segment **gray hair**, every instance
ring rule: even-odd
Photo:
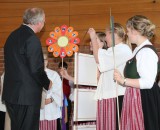
[[[23,23],[25,24],[29,24],[34,25],[38,23],[38,22],[42,22],[44,19],[44,14],[45,16],[44,11],[44,10],[40,8],[29,8],[25,10],[23,17]]]

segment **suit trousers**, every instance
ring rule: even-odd
[[[8,111],[11,121],[11,130],[39,130],[39,125],[40,109],[40,104],[36,106],[37,105],[21,105],[13,104],[6,102],[7,111]]]
[[[4,130],[4,126],[5,118],[5,112],[0,111],[0,130]]]

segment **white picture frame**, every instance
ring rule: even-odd
[[[75,57],[74,72],[75,72],[74,75],[74,84],[82,85],[97,86],[97,65],[95,61],[94,56],[92,55],[81,53],[75,53]]]
[[[96,120],[97,105],[97,101],[94,99],[95,91],[97,90],[93,89],[79,89],[75,88],[74,91],[74,106],[73,121],[92,121]]]
[[[73,130],[96,130],[96,125],[74,125],[73,128]]]

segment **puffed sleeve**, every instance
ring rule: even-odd
[[[112,48],[106,49],[108,50],[103,49],[99,49],[98,52],[98,58],[99,62],[98,67],[101,73],[102,72],[109,71],[114,69],[116,65],[116,67],[123,65],[121,64],[123,64],[132,57],[132,52],[130,48],[126,45],[120,44],[121,45],[116,45],[114,49],[114,54],[113,56],[113,52]]]

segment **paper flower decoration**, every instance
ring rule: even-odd
[[[46,43],[48,46],[48,50],[49,52],[53,52],[53,56],[56,57],[61,56],[59,57],[63,58],[67,55],[68,56],[72,56],[73,52],[77,52],[78,51],[78,47],[77,45],[80,41],[80,39],[76,36],[78,36],[78,32],[76,31],[74,31],[73,27],[67,27],[67,25],[63,25],[60,27],[55,27],[54,31],[50,32],[49,36],[51,37],[47,38]]]

